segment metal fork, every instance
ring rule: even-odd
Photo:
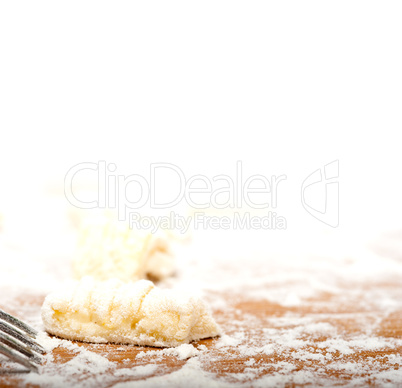
[[[46,353],[43,347],[35,340],[38,334],[36,330],[13,316],[0,309],[0,352],[11,360],[27,368],[26,370],[21,370],[15,371],[7,369],[0,370],[0,372],[16,373],[17,372],[27,372],[31,371],[38,372],[38,367],[42,361],[41,355]]]

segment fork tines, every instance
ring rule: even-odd
[[[9,314],[0,309],[0,352],[11,360],[20,364],[32,371],[38,371],[38,367],[41,363],[42,359],[40,355],[45,354],[45,350],[40,344],[35,341],[38,332],[30,326]],[[8,372],[7,368],[2,370],[2,372]]]

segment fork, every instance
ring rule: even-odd
[[[26,370],[21,370],[15,371],[6,369],[0,370],[0,373],[9,372],[14,373],[34,371],[34,372],[38,372],[38,367],[42,361],[42,356],[46,353],[44,348],[35,340],[38,334],[36,330],[13,316],[0,309],[0,354],[4,355],[11,360],[27,368]]]

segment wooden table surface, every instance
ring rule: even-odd
[[[402,297],[399,279],[386,283],[360,285],[358,289],[345,285],[342,293],[323,293],[297,306],[285,306],[260,299],[245,300],[241,292],[226,294],[210,293],[207,299],[222,298],[228,302],[223,309],[214,308],[214,315],[226,334],[231,338],[238,339],[240,346],[227,346],[219,339],[208,339],[196,342],[194,346],[205,345],[207,349],[199,357],[203,369],[217,380],[230,383],[239,382],[248,387],[265,376],[266,380],[262,380],[261,386],[280,385],[284,386],[327,385],[345,385],[355,383],[359,386],[383,386],[385,373],[392,372],[394,382],[400,367],[400,355],[402,351],[402,309],[383,309],[366,297],[374,289],[377,295],[382,294],[397,298]],[[116,363],[116,368],[130,368],[151,363],[159,365],[152,373],[140,378],[167,375],[183,367],[187,361],[168,355],[137,358],[138,352],[154,352],[156,348],[114,345],[98,345],[78,343],[78,345],[99,354]],[[32,311],[40,308],[44,296],[32,297],[22,294],[16,299],[15,314],[28,308]],[[62,346],[53,350],[54,362],[61,365],[75,357],[76,353]],[[1,386],[24,386],[24,376],[0,376]],[[112,376],[103,383],[101,379],[98,387],[108,387],[120,382],[136,380],[140,377]],[[333,328],[333,332],[301,330],[295,338],[294,330],[306,324]],[[377,339],[380,345],[358,349],[355,338],[361,338],[365,341]],[[356,344],[348,353],[330,346],[331,339],[340,343]],[[89,374],[78,374],[70,381],[72,385],[95,378]],[[273,352],[255,351],[267,344],[273,346]],[[284,343],[283,338],[299,341]],[[246,355],[245,349],[250,349],[251,353]],[[395,362],[389,362],[393,356]]]

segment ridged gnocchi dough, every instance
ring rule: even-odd
[[[112,343],[169,347],[176,346],[196,340],[220,335],[220,330],[206,305],[201,299],[184,295],[176,291],[162,289],[155,287],[152,282],[145,280],[126,283],[113,279],[103,282],[98,282],[90,277],[85,277],[71,287],[47,296],[42,307],[42,318],[46,330],[50,333],[66,339],[97,343]]]

